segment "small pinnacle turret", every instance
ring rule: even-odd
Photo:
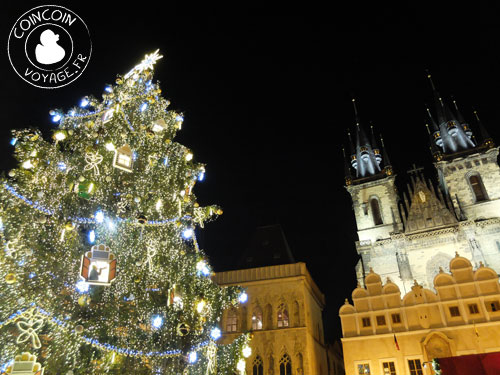
[[[356,170],[355,179],[365,178],[381,174],[383,177],[381,165],[384,158],[381,153],[381,150],[378,146],[374,132],[373,124],[370,126],[371,134],[371,139],[369,139],[361,122],[357,108],[355,99],[352,100],[355,118],[356,141],[354,146],[349,132],[348,131],[349,140],[351,147],[351,166]],[[384,171],[389,171],[392,175],[392,168],[384,168]]]
[[[468,124],[459,110],[455,100],[453,101],[455,112],[453,112],[442,98],[436,88],[433,82],[430,73],[426,76],[429,80],[434,99],[436,122],[428,107],[426,108],[430,123],[432,127],[432,135],[431,144],[435,143],[435,146],[430,146],[435,160],[441,160],[443,156],[474,149],[476,145],[473,140],[473,134]]]

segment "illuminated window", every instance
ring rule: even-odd
[[[226,331],[229,332],[236,332],[237,330],[237,326],[238,320],[236,310],[233,309],[228,311],[226,326]]]
[[[375,225],[379,225],[383,224],[382,218],[381,215],[379,203],[377,199],[376,198],[372,198],[370,201],[370,204],[373,218],[374,224]]]
[[[408,361],[410,373],[410,375],[423,375],[423,372],[420,360],[418,359],[410,359]]]
[[[358,375],[362,375],[371,374],[369,364],[359,364],[357,365]]]
[[[485,189],[481,179],[480,175],[476,174],[469,177],[469,182],[472,189],[473,195],[474,193],[475,202],[479,202],[487,200],[487,197]]]
[[[261,309],[259,308],[261,307],[256,307],[253,313],[252,318],[252,330],[262,330],[263,326],[262,322],[263,318],[263,314]]]
[[[280,362],[280,375],[291,375],[292,373],[292,367],[290,357],[286,354],[285,354],[281,357]]]
[[[253,362],[253,375],[262,375],[264,374],[263,369],[263,362],[260,356],[256,356],[256,357]]]
[[[456,317],[460,316],[459,308],[456,306],[453,306],[449,307],[450,314],[452,317]]]
[[[392,322],[395,324],[401,323],[401,318],[400,314],[392,314]]]
[[[287,327],[289,326],[289,317],[288,312],[284,304],[280,304],[278,308],[278,328]]]
[[[377,323],[377,325],[381,326],[385,326],[386,325],[386,321],[385,316],[381,315],[382,316],[378,316],[376,317]]]
[[[479,312],[477,304],[469,304],[468,306],[470,314],[478,314]]]
[[[383,362],[383,375],[396,375],[395,365],[394,362]]]
[[[371,322],[369,317],[366,317],[362,318],[362,323],[363,327],[369,327],[371,326]]]

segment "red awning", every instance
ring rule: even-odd
[[[439,358],[439,363],[442,375],[496,375],[500,374],[500,352],[494,352],[492,353],[486,353],[443,358]]]

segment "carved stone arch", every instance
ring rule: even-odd
[[[426,361],[431,361],[435,358],[441,358],[455,356],[455,344],[453,340],[447,337],[444,333],[437,331],[431,331],[426,337],[422,343],[422,348],[424,353],[426,357]]]
[[[430,288],[434,288],[433,282],[435,277],[439,272],[441,267],[447,272],[449,272],[449,266],[452,256],[449,255],[442,252],[438,252],[440,253],[435,254],[432,258],[427,261],[426,268],[426,276],[427,286]]]

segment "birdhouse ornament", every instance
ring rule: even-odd
[[[91,251],[88,251],[82,258],[80,275],[88,284],[93,285],[109,286],[114,280],[116,276],[116,267],[117,261],[114,254],[110,253],[110,248],[105,245],[101,244],[99,245],[92,246]]]
[[[36,362],[36,356],[28,352],[25,352],[20,355],[15,356],[13,364],[6,369],[6,374],[19,375],[43,375],[45,370],[41,367],[40,363]]]
[[[123,170],[127,172],[132,172],[133,158],[133,152],[130,147],[131,146],[127,145],[127,144],[115,150],[115,154],[113,164],[114,167]]]

